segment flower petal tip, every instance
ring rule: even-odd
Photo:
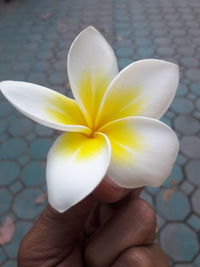
[[[86,29],[81,32],[88,31],[97,31],[97,29],[93,26],[92,25],[88,26],[87,28],[84,28]]]
[[[0,89],[3,93],[4,90],[8,90],[9,88],[9,86],[13,86],[13,84],[16,84],[14,83],[19,84],[21,83],[22,84],[25,82],[10,80],[2,80],[4,81],[0,81]]]
[[[56,140],[48,153],[47,162],[46,175],[48,194],[48,199],[51,206],[60,212],[63,212],[75,205],[90,194],[99,184],[102,180],[106,173],[110,163],[111,153],[110,141],[105,135],[99,134],[93,138],[91,138],[79,133],[65,133]]]
[[[175,67],[176,68],[180,69],[179,68],[178,64],[175,63],[170,61],[160,59],[156,59],[150,58],[148,59],[144,59],[136,61],[139,62],[150,62],[155,63],[168,64],[170,67],[170,65]]]
[[[65,207],[65,210],[64,208],[60,208],[60,207],[52,203],[50,199],[48,199],[48,202],[52,208],[56,210],[57,212],[62,213],[63,213],[69,209],[71,207]]]
[[[76,40],[80,37],[85,35],[86,33],[86,35],[89,34],[96,33],[100,34],[98,30],[94,27],[93,26],[89,26],[86,28],[78,34],[74,41]]]
[[[0,81],[0,90],[2,91],[3,90],[5,85],[6,85],[7,82],[11,82],[6,80],[4,81]]]
[[[7,98],[6,95],[7,95],[6,92],[9,88],[9,85],[15,81],[8,80],[4,80],[6,81],[1,81],[0,84],[0,90],[5,97]]]

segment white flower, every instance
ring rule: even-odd
[[[169,175],[178,152],[179,142],[174,132],[167,126],[158,120],[167,110],[175,95],[179,78],[178,65],[164,61],[149,59],[135,62],[118,73],[117,63],[113,50],[99,32],[91,26],[80,33],[71,46],[68,57],[68,74],[70,83],[75,100],[69,98],[56,92],[41,86],[29,83],[12,81],[4,81],[0,83],[1,90],[5,97],[21,112],[38,123],[64,132],[54,143],[48,154],[46,175],[49,201],[52,206],[59,211],[63,212],[81,200],[93,191],[102,180],[106,173],[114,182],[122,187],[134,188],[146,185],[157,186],[161,185]]]

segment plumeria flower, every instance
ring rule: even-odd
[[[178,85],[179,75],[178,66],[169,62],[151,59],[138,61],[128,66],[119,73],[116,58],[111,47],[100,33],[94,27],[88,27],[78,35],[72,44],[68,56],[68,75],[71,87],[75,100],[71,99],[52,90],[35,84],[15,81],[4,81],[0,83],[1,90],[4,95],[17,109],[30,118],[43,125],[59,130],[64,131],[54,143],[48,153],[46,174],[49,202],[56,210],[63,212],[84,198],[94,190],[106,175],[119,186],[126,188],[137,188],[145,185],[152,186],[160,186],[169,175],[178,152],[179,142],[174,132],[166,125],[158,120],[167,110],[174,97]]]

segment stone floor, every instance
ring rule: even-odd
[[[200,126],[200,20],[200,0],[194,0],[62,0],[58,1],[54,0],[37,1],[33,0],[14,0],[9,3],[0,2],[0,80],[10,79],[27,81],[43,85],[65,93],[67,88],[67,95],[71,95],[68,85],[66,74],[66,57],[70,44],[76,35],[88,25],[94,25],[112,44],[118,57],[119,67],[123,68],[133,61],[145,58],[157,58],[169,60],[179,64],[181,71],[181,80],[177,95],[171,107],[162,120],[173,128],[180,138],[181,144],[180,153],[171,175],[165,184],[157,190],[150,188],[145,189],[142,196],[155,207],[158,215],[159,236],[158,241],[169,256],[173,267],[183,267],[200,266],[200,248],[198,239],[200,232]],[[12,217],[16,225],[16,231],[11,242],[0,248],[0,265],[6,267],[16,266],[16,256],[19,243],[45,205],[42,201],[38,201],[45,190],[45,161],[47,152],[55,137],[55,131],[38,125],[27,119],[19,113],[0,95],[0,222],[3,224],[8,216]]]

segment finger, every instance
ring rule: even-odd
[[[18,262],[19,266],[33,266],[31,265],[25,265],[24,262],[31,261],[35,258],[35,262],[41,262],[45,259],[51,260],[55,258],[59,260],[59,257],[66,255],[73,247],[75,242],[79,239],[82,232],[85,221],[89,213],[94,202],[93,198],[89,196],[85,199],[64,213],[60,213],[55,210],[50,206],[48,205],[38,219],[32,228],[22,241],[18,255]],[[39,266],[41,265],[35,263],[34,267],[35,266]]]
[[[85,226],[85,233],[86,237],[90,238],[99,228],[100,227],[106,223],[112,216],[114,212],[113,208],[109,205],[104,204],[100,203],[97,203],[91,211],[86,221]]]
[[[169,267],[169,263],[167,258],[163,252],[158,245],[150,245],[152,246],[134,247],[129,249],[122,253],[112,266],[110,267],[153,267],[157,266],[162,267]]]
[[[139,246],[145,244],[152,244],[155,238],[156,226],[156,221],[155,214],[152,208],[144,200],[140,199],[133,199],[127,198],[127,202],[124,202],[122,206],[118,209],[105,225],[96,232],[92,238],[88,243],[85,253],[86,261],[89,267],[100,267],[109,266],[115,259],[119,255],[125,250],[130,247],[135,246]]]
[[[111,203],[116,202],[120,200],[126,196],[132,190],[124,188],[123,188],[119,186],[116,184],[106,176],[100,184],[94,191],[92,194],[96,199],[102,202],[107,203]]]
[[[112,203],[111,204],[114,209],[118,209],[122,207],[123,207],[123,204],[124,206],[126,202],[127,204],[128,199],[135,199],[139,198],[140,195],[143,188],[136,188],[129,192],[129,194],[124,197],[123,198],[116,202]]]
[[[87,236],[89,236],[93,234],[97,229],[103,225],[110,219],[114,212],[113,208],[114,207],[117,208],[123,205],[123,201],[126,201],[127,194],[130,198],[138,198],[142,190],[142,188],[138,188],[131,191],[126,189],[124,189],[116,185],[107,177],[93,193],[93,196],[97,199],[98,199],[96,204],[91,211],[86,223],[85,228],[85,232]],[[114,201],[113,207],[112,206],[106,204],[102,204],[105,202],[109,203]],[[104,202],[100,204],[98,201]]]
[[[106,224],[109,219],[113,216],[114,212],[114,210],[111,205],[102,204],[100,205],[99,214],[99,227],[101,227],[105,224]]]

